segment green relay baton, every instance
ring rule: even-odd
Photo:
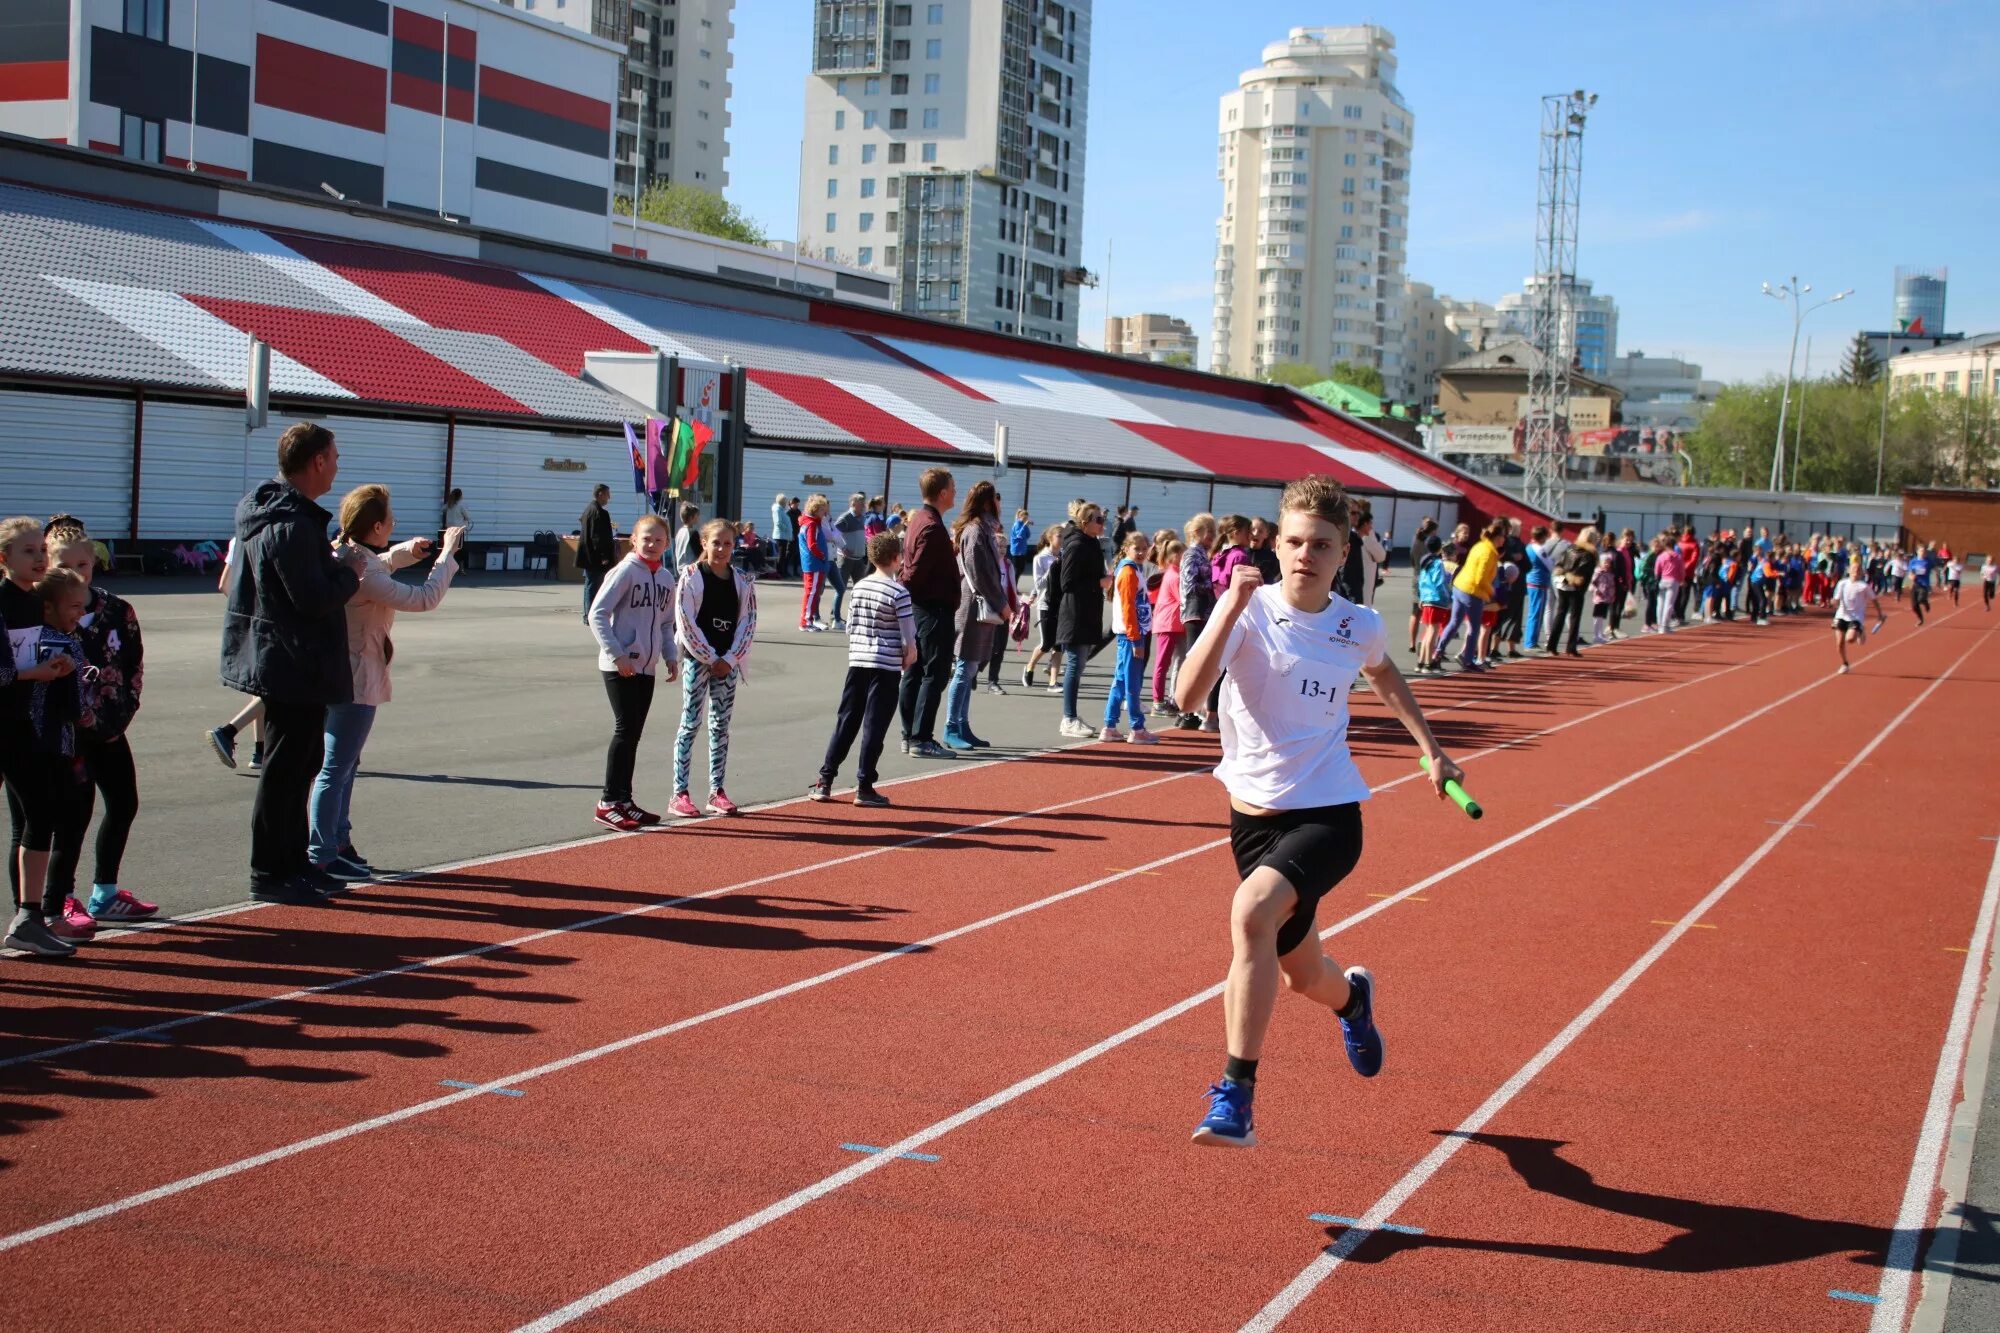
[[[1447,780],[1445,784],[1445,792],[1473,821],[1483,818],[1483,809],[1479,803],[1469,795],[1456,780]],[[1427,756],[1420,756],[1420,765],[1427,774],[1432,766]]]

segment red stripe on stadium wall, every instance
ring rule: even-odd
[[[534,411],[367,319],[351,315],[322,313],[184,293],[185,299],[272,346],[369,402],[406,403],[533,416]]]
[[[442,21],[398,6],[393,13],[393,36],[395,40],[409,41],[436,52],[444,48],[445,26]],[[460,22],[450,28],[450,54],[476,60],[476,29]]]
[[[428,324],[438,327],[493,336],[570,375],[581,374],[585,353],[599,350],[647,352],[654,349],[506,268],[380,246],[356,244],[309,235],[286,235],[286,242],[299,252]]]
[[[439,85],[433,81],[397,72],[391,74],[390,91],[392,104],[435,115],[441,102]],[[445,96],[447,115],[453,120],[469,123],[473,122],[474,98],[470,89],[452,88]]]
[[[1393,491],[1390,486],[1324,454],[1310,446],[1165,425],[1124,421],[1115,423],[1216,475],[1288,482],[1311,472],[1331,476],[1349,490],[1378,493]]]
[[[845,390],[816,377],[763,369],[748,370],[748,380],[873,445],[917,448],[955,454],[963,452]]]
[[[387,71],[375,65],[284,41],[261,33],[257,37],[255,101],[259,104],[376,133],[386,131]]]
[[[526,78],[489,66],[482,66],[479,75],[481,94],[528,109],[538,111],[600,130],[609,130],[611,123],[611,107],[609,103]]]
[[[68,62],[64,60],[52,61],[31,61],[0,64],[0,102],[64,100],[68,97]]]
[[[872,335],[852,332],[852,337],[878,352],[914,369],[972,399],[989,402],[994,401],[989,396],[929,365],[906,352]]]

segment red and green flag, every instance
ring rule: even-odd
[[[668,428],[672,433],[671,443],[667,451],[665,474],[668,487],[674,493],[694,489],[698,483],[700,454],[714,433],[705,423],[676,419]]]
[[[1927,336],[1921,315],[1910,319],[1898,320],[1899,333],[1912,336]]]

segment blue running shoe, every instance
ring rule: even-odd
[[[962,751],[975,748],[971,740],[955,730],[948,729],[943,733],[942,742],[947,749]]]
[[[1384,1055],[1383,1041],[1374,1021],[1375,984],[1372,975],[1366,968],[1352,967],[1344,974],[1361,999],[1361,1013],[1352,1019],[1340,1019],[1346,1053],[1354,1070],[1363,1077],[1373,1077],[1381,1071]]]
[[[1252,1106],[1253,1088],[1225,1078],[1207,1090],[1211,1109],[1192,1134],[1193,1142],[1205,1146],[1244,1147],[1256,1146],[1252,1124]]]

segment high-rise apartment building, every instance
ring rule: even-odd
[[[1559,303],[1561,312],[1558,354],[1587,373],[1602,378],[1607,374],[1617,349],[1618,308],[1613,297],[1593,293],[1591,280],[1573,279]],[[1496,304],[1504,335],[1533,339],[1534,312],[1552,278],[1548,275],[1534,275],[1525,280],[1522,292],[1505,294]]]
[[[1170,315],[1147,313],[1120,317],[1109,317],[1105,320],[1103,350],[1112,354],[1157,362],[1175,358],[1179,364],[1191,366],[1198,347],[1197,335],[1186,321]]]
[[[1238,89],[1221,97],[1218,175],[1223,183],[1223,209],[1218,224],[1211,368],[1222,373],[1259,377],[1280,362],[1301,362],[1323,370],[1340,360],[1377,367],[1391,396],[1408,398],[1413,388],[1405,359],[1403,310],[1412,116],[1396,86],[1395,37],[1381,26],[1299,28],[1264,49],[1264,64],[1241,75]]]
[[[499,0],[504,4],[620,44],[626,48],[616,111],[614,155],[616,194],[627,199],[656,180],[683,182],[721,195],[728,184],[727,167],[733,0]]]
[[[800,179],[799,240],[812,251],[892,277],[901,310],[1055,342],[1076,343],[1080,284],[1089,281],[1081,255],[1090,25],[1090,0],[952,0],[948,3],[816,0]]]

